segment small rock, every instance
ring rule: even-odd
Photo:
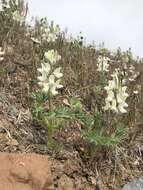
[[[143,190],[143,177],[140,177],[140,178],[133,181],[125,185],[122,190]]]
[[[34,154],[18,154],[0,153],[0,163],[2,163],[0,166],[0,189],[7,190],[30,190],[34,189],[35,190],[53,190],[53,182],[51,174],[50,163],[47,156],[43,156]]]

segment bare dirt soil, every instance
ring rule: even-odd
[[[125,183],[143,175],[143,149],[142,126],[136,127],[136,136],[132,136],[131,139],[128,139],[115,150],[99,149],[93,158],[86,158],[85,146],[79,137],[81,127],[75,124],[70,126],[66,129],[59,130],[55,136],[55,138],[59,147],[54,151],[49,150],[47,146],[47,134],[46,129],[41,128],[33,123],[31,114],[26,103],[28,81],[27,73],[23,66],[13,65],[14,70],[10,70],[8,65],[6,69],[8,74],[1,77],[0,86],[0,152],[14,153],[11,161],[11,156],[8,154],[0,154],[0,164],[1,162],[0,171],[2,166],[4,171],[0,173],[2,182],[0,185],[6,183],[8,184],[11,180],[6,182],[7,175],[11,175],[8,171],[12,171],[12,175],[16,176],[23,180],[23,178],[30,183],[36,183],[35,188],[31,187],[36,190],[38,181],[40,183],[46,183],[44,179],[48,179],[48,183],[53,185],[47,185],[47,187],[41,185],[39,189],[53,188],[55,190],[118,190],[122,188]],[[25,154],[34,153],[45,155],[44,157],[35,155],[30,156]],[[27,176],[27,172],[30,172],[30,176],[34,176],[31,181]],[[5,190],[12,189],[12,187],[7,186]],[[31,186],[27,186],[27,190],[30,190]],[[24,169],[24,166],[27,166],[28,171]],[[24,186],[19,188],[21,190],[25,188]],[[18,154],[23,152],[24,156]],[[11,179],[17,181],[15,177]],[[17,166],[17,159],[19,164]],[[2,189],[4,190],[4,184]]]

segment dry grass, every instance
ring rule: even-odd
[[[61,105],[65,97],[76,97],[80,99],[86,111],[91,113],[95,110],[102,111],[101,108],[105,95],[103,91],[98,91],[98,87],[100,86],[100,76],[96,69],[97,67],[97,59],[99,55],[108,56],[112,61],[107,78],[110,78],[110,75],[115,67],[123,68],[125,53],[129,59],[127,65],[135,65],[135,70],[139,73],[135,81],[128,84],[128,90],[130,94],[128,101],[129,106],[127,115],[118,117],[119,121],[123,121],[127,124],[126,132],[121,143],[112,150],[101,147],[91,159],[84,159],[83,144],[76,144],[78,141],[72,144],[73,148],[79,146],[78,154],[82,159],[83,169],[89,167],[88,176],[92,170],[91,176],[96,179],[97,189],[111,189],[116,190],[120,189],[122,185],[136,177],[143,175],[143,117],[143,63],[141,59],[138,61],[129,56],[127,52],[121,52],[119,51],[113,56],[109,50],[103,48],[101,49],[97,49],[91,46],[89,47],[81,44],[81,41],[76,40],[72,42],[68,42],[62,32],[57,40],[53,43],[44,43],[41,45],[33,43],[30,37],[38,31],[38,24],[35,25],[35,28],[31,28],[26,24],[21,25],[8,18],[10,18],[0,14],[0,20],[3,24],[0,30],[0,44],[5,50],[5,59],[0,64],[0,115],[13,124],[13,128],[7,130],[10,130],[10,134],[22,143],[20,139],[20,135],[25,134],[24,136],[26,139],[26,133],[35,134],[35,138],[41,138],[42,132],[33,132],[35,129],[32,123],[26,123],[31,120],[31,116],[27,110],[29,110],[28,103],[28,95],[29,91],[38,89],[36,77],[37,77],[37,73],[36,69],[40,65],[40,61],[44,51],[52,48],[58,51],[62,58],[59,64],[62,66],[64,75],[63,82],[64,87],[58,96],[53,100],[53,104]],[[23,151],[29,151],[41,152],[40,148],[32,148],[36,143],[34,139],[35,143],[25,142]],[[76,128],[72,128],[73,123],[69,128],[71,135],[73,131],[78,133]],[[134,96],[133,91],[137,88],[139,92],[138,96]],[[3,145],[0,150],[11,151],[10,147],[6,149]],[[92,184],[92,179],[88,181]],[[64,134],[65,138],[67,137],[65,132]],[[44,153],[48,152],[47,148]]]

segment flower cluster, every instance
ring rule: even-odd
[[[99,56],[98,59],[98,66],[97,71],[102,72],[106,72],[110,71],[108,70],[109,66],[109,63],[110,59],[109,58],[104,56],[105,57]]]
[[[60,59],[61,58],[60,55],[58,55],[57,51],[51,50],[47,51],[49,52],[45,52],[44,57],[45,61],[42,63],[41,64],[41,68],[36,69],[41,73],[41,76],[38,76],[39,83],[38,84],[42,87],[42,91],[45,93],[49,93],[53,95],[57,95],[58,93],[57,89],[59,89],[63,87],[64,86],[60,84],[61,80],[61,78],[63,75],[61,72],[61,67],[59,67],[55,68],[55,65]]]
[[[105,104],[106,104],[104,108],[104,110],[111,110],[117,113],[125,113],[127,112],[125,108],[128,107],[128,104],[125,102],[127,97],[128,97],[128,94],[126,92],[127,87],[126,86],[122,86],[122,82],[119,77],[119,73],[120,74],[118,69],[116,69],[114,73],[110,76],[112,76],[112,80],[109,80],[108,86],[104,87],[107,92],[107,96],[105,100]]]
[[[53,50],[49,50],[47,53],[46,51],[44,55],[47,60],[53,64],[54,64],[61,59],[61,57],[58,53],[58,52],[52,49]]]
[[[2,47],[0,47],[0,61],[3,61],[4,60],[4,56],[5,52],[3,50],[2,52]]]

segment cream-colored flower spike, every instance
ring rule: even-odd
[[[119,70],[116,69],[114,73],[112,74],[112,78],[114,79],[110,80],[109,81],[108,86],[105,87],[105,89],[107,92],[107,97],[105,99],[105,105],[104,110],[111,110],[117,113],[125,113],[127,112],[125,108],[129,107],[128,106],[127,102],[126,104],[126,100],[128,96],[128,94],[126,92],[127,87],[126,86],[122,86],[122,84],[120,80],[119,79]]]
[[[98,66],[97,71],[101,72],[105,71],[103,72],[108,72],[109,70],[108,71],[109,65],[109,61],[111,60],[107,57],[105,57],[99,56],[98,59]]]
[[[60,84],[60,79],[63,75],[63,73],[61,73],[61,67],[55,68],[55,65],[52,63],[56,63],[57,59],[58,60],[60,59],[56,57],[60,55],[56,54],[58,53],[54,54],[56,52],[53,50],[49,50],[51,51],[46,52],[45,56],[49,62],[45,63],[41,63],[41,68],[36,69],[42,74],[36,78],[40,81],[38,83],[42,88],[42,90],[43,92],[48,94],[49,93],[53,95],[54,96],[58,94],[58,91],[56,91],[64,86]]]
[[[57,53],[59,52],[55,51],[52,49],[52,50],[47,51],[49,52],[45,52],[44,57],[45,55],[45,60],[46,58],[49,62],[50,61],[51,64],[54,64],[61,59],[61,56]]]

